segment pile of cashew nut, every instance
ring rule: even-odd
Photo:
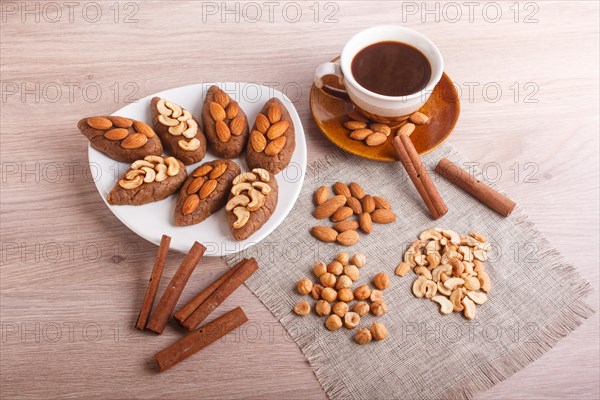
[[[179,162],[173,157],[168,157],[164,159],[160,156],[151,155],[146,157],[142,160],[138,160],[131,164],[130,169],[126,172],[125,177],[118,182],[119,186],[125,189],[134,189],[140,186],[144,183],[158,182],[162,182],[170,176],[178,175],[180,168]]]
[[[264,206],[267,197],[271,191],[271,187],[268,182],[270,181],[270,175],[268,171],[260,168],[256,168],[249,172],[244,172],[237,176],[233,181],[233,186],[231,190],[233,196],[228,202],[226,206],[226,211],[231,211],[238,218],[233,224],[233,228],[239,229],[246,225],[250,217],[250,213],[256,211]]]
[[[483,235],[473,232],[466,236],[462,236],[451,230],[432,228],[421,233],[418,240],[412,243],[404,255],[404,260],[396,267],[396,275],[405,276],[411,269],[418,276],[412,286],[412,291],[416,298],[427,298],[440,305],[440,312],[445,315],[453,312],[463,312],[465,318],[471,320],[475,318],[476,305],[484,304],[488,299],[487,294],[491,289],[491,280],[485,269],[483,262],[487,260],[487,253],[492,247]]]
[[[183,109],[179,106],[164,99],[160,99],[157,104],[157,109],[159,113],[158,120],[162,125],[170,127],[167,129],[171,135],[176,136],[182,135],[187,139],[192,139],[188,141],[183,139],[179,140],[178,144],[180,148],[186,151],[192,151],[197,150],[200,146],[200,141],[195,137],[198,131],[198,126],[191,113],[187,110]]]

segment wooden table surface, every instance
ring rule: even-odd
[[[206,81],[246,81],[272,85],[292,97],[304,124],[311,162],[334,150],[312,123],[308,104],[309,90],[315,66],[335,56],[353,33],[376,24],[401,23],[425,33],[439,46],[445,58],[447,72],[461,90],[462,113],[450,142],[481,167],[522,207],[538,227],[594,287],[588,302],[598,309],[599,210],[598,29],[599,7],[596,1],[568,1],[448,3],[340,1],[328,2],[231,3],[211,2],[2,2],[1,51],[2,263],[0,281],[2,327],[0,385],[2,398],[64,397],[271,398],[321,398],[326,397],[305,358],[272,315],[245,286],[241,288],[217,310],[216,315],[241,304],[252,322],[167,373],[157,374],[152,355],[182,335],[173,323],[162,337],[132,331],[156,249],[121,224],[102,203],[87,167],[87,143],[75,127],[80,116],[108,114],[136,99],[169,88]],[[597,313],[538,360],[478,398],[599,398],[599,322]],[[184,301],[225,270],[223,261],[210,258],[195,272],[183,297]],[[182,257],[172,252],[165,274],[171,276]]]

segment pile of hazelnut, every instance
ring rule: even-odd
[[[368,284],[361,285],[352,290],[353,284],[359,280],[359,269],[364,267],[366,263],[366,257],[360,253],[355,254],[352,258],[346,252],[341,252],[327,265],[320,261],[313,266],[313,272],[320,283],[314,283],[310,278],[303,278],[297,282],[296,289],[302,295],[310,295],[317,301],[314,307],[316,314],[326,318],[325,327],[332,331],[339,329],[343,326],[349,329],[357,328],[360,324],[361,318],[370,312],[377,317],[387,312],[387,306],[383,299],[383,291],[390,285],[390,277],[382,271],[374,276],[373,283],[376,289],[372,289]],[[361,345],[368,343],[373,339],[382,341],[387,335],[387,328],[382,323],[373,323],[370,328],[361,328],[355,333],[354,340]],[[294,312],[301,316],[307,316],[311,310],[311,305],[306,301],[301,301],[294,308]]]

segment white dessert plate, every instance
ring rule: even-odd
[[[171,249],[181,252],[187,252],[196,240],[207,247],[206,256],[222,256],[236,253],[262,241],[277,228],[292,209],[301,191],[307,164],[307,151],[304,130],[298,114],[291,101],[283,93],[272,88],[251,83],[219,82],[197,84],[171,89],[148,96],[124,107],[112,114],[143,121],[151,125],[150,104],[151,99],[156,96],[165,98],[178,104],[187,109],[200,121],[202,105],[208,88],[215,84],[228,93],[241,107],[247,115],[250,127],[266,101],[273,97],[280,99],[287,108],[294,123],[296,146],[289,166],[276,176],[279,186],[279,197],[275,212],[263,226],[249,238],[243,241],[236,241],[231,234],[226,221],[225,210],[222,209],[199,224],[183,227],[176,226],[174,222],[174,211],[177,193],[164,200],[140,206],[116,206],[107,204],[107,195],[130,165],[115,161],[90,146],[88,148],[88,156],[91,170],[94,176],[97,189],[104,201],[115,216],[136,234],[153,243],[159,245],[163,233],[171,236]],[[211,161],[218,158],[209,151],[201,162],[187,167],[188,174],[204,162]],[[232,160],[238,163],[243,171],[248,170],[244,154],[240,158]]]

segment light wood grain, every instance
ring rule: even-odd
[[[251,81],[288,89],[302,119],[308,139],[310,162],[334,149],[311,123],[308,94],[315,66],[339,53],[345,41],[356,31],[378,23],[403,23],[403,2],[335,1],[337,23],[324,23],[324,2],[317,23],[308,3],[302,6],[303,15],[298,23],[286,22],[279,9],[270,23],[266,13],[258,24],[242,20],[222,23],[220,14],[203,19],[202,2],[138,2],[137,23],[123,24],[125,2],[120,4],[119,23],[115,23],[110,1],[103,4],[103,15],[98,23],[85,22],[80,2],[71,23],[66,7],[59,22],[34,21],[34,16],[5,14],[1,26],[1,66],[3,90],[0,143],[2,159],[2,264],[0,274],[2,337],[0,359],[0,396],[8,398],[61,397],[142,398],[324,398],[324,393],[298,347],[287,338],[281,326],[247,288],[242,287],[217,310],[216,315],[242,304],[251,321],[242,331],[242,338],[233,333],[165,374],[156,373],[151,356],[178,338],[182,331],[173,323],[160,338],[132,331],[156,249],[123,226],[102,203],[93,182],[84,175],[87,158],[86,141],[76,130],[76,120],[85,115],[110,113],[124,105],[125,95],[135,88],[135,99],[169,88],[206,81]],[[406,25],[425,33],[442,49],[448,74],[463,88],[461,117],[450,142],[472,160],[501,169],[500,185],[595,288],[588,300],[597,307],[599,242],[598,2],[536,2],[538,23],[524,23],[523,2],[517,24],[507,2],[500,2],[504,16],[495,24],[481,17],[482,2],[471,24],[465,12],[460,22],[434,21],[431,15],[422,23],[420,14],[407,17]],[[541,358],[479,398],[599,398],[599,323],[597,314]],[[210,258],[197,269],[182,297],[185,301],[226,269],[222,261]],[[69,99],[69,84],[100,86],[103,95],[94,103],[77,89]],[[48,89],[37,102],[33,94],[8,95],[13,83]],[[497,82],[503,93],[496,103],[485,99],[481,89],[488,82]],[[164,275],[170,277],[183,256],[171,253]],[[527,82],[537,84],[536,103],[524,102]],[[480,83],[471,99],[466,91],[470,81]],[[62,97],[54,102],[51,88],[62,87]],[[515,102],[511,88],[516,81],[522,92]],[[525,182],[525,176],[534,169],[536,182]],[[46,3],[30,2],[26,6],[42,10]],[[520,178],[510,169],[519,162]],[[111,88],[120,87],[117,98]]]

